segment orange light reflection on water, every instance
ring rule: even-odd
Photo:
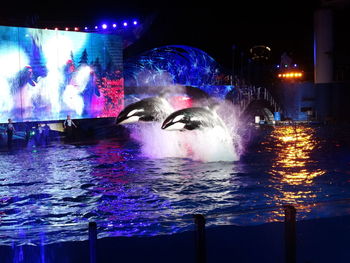
[[[319,142],[316,137],[314,128],[305,126],[276,126],[271,134],[272,140],[272,144],[266,145],[267,149],[277,153],[269,172],[272,176],[270,180],[272,188],[278,190],[278,194],[271,196],[265,196],[271,199],[272,204],[279,206],[287,204],[295,205],[299,212],[308,213],[314,205],[310,205],[311,201],[316,198],[316,193],[310,189],[313,184],[316,177],[323,175],[325,171],[318,167],[318,163],[311,158],[312,152],[317,149]],[[283,210],[275,210],[269,221],[280,221],[284,216]]]

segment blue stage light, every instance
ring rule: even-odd
[[[124,22],[123,25],[124,26],[126,27],[128,24],[127,22]]]
[[[115,27],[116,29],[117,25],[115,23],[112,25],[114,29]]]
[[[88,27],[83,28],[86,30],[88,30]]]
[[[103,24],[102,27],[103,29],[107,29],[107,24]]]
[[[98,29],[98,26],[95,26],[95,29]]]
[[[135,19],[133,22],[134,25],[137,25],[138,23]]]

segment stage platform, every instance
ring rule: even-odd
[[[52,121],[19,122],[14,123],[16,132],[13,137],[13,148],[18,148],[25,147],[29,144],[27,143],[45,145],[50,141],[65,140],[66,135],[63,128],[63,124],[64,120],[56,120]],[[81,141],[95,139],[122,137],[128,136],[128,132],[126,128],[120,125],[115,125],[115,117],[109,118],[101,118],[79,119],[74,119],[73,122],[78,126],[73,131],[74,141]],[[6,123],[2,123],[0,126],[0,150],[2,151],[7,150],[7,135],[5,131]],[[39,129],[39,125],[44,128],[46,124],[49,128],[48,137],[45,142],[44,133]]]

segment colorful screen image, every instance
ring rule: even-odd
[[[0,26],[0,122],[7,122],[8,117],[17,122],[22,121],[33,121],[65,119],[68,114],[73,118],[88,118],[111,117],[117,116],[123,107],[124,91],[122,52],[122,38],[116,35],[38,29]]]

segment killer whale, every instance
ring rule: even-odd
[[[143,122],[162,121],[170,114],[173,110],[169,102],[165,98],[161,97],[149,97],[151,98],[146,98],[139,101],[131,104],[125,107],[118,115],[116,120],[116,124],[122,124],[133,123],[143,121]]]
[[[181,131],[188,130],[192,130],[208,128],[213,128],[218,126],[225,127],[224,123],[214,110],[207,107],[204,108],[200,107],[194,107],[190,108],[187,108],[176,111],[170,114],[164,121],[161,128],[164,130],[177,130]]]

